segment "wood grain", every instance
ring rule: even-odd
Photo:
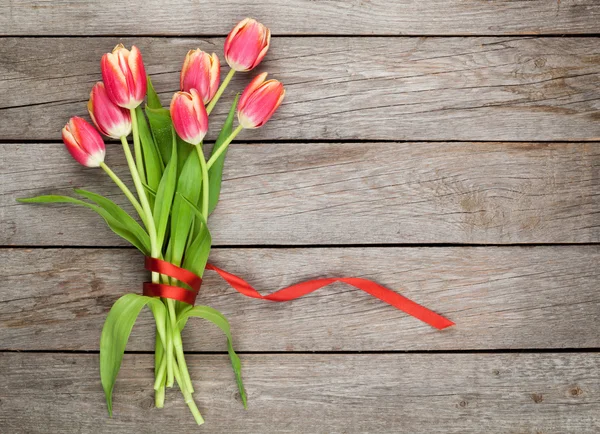
[[[226,355],[188,356],[198,404],[207,422],[200,430],[209,433],[408,433],[412,434],[431,433],[563,433],[596,434],[600,428],[598,396],[600,392],[600,354],[470,354],[242,355],[246,389],[249,396],[249,408],[245,412],[238,398],[234,379]],[[98,376],[97,355],[69,354],[4,354],[0,358],[3,368],[0,372],[0,425],[9,433],[108,433],[157,432],[174,433],[198,431],[178,391],[169,389],[165,409],[153,409],[153,357],[149,355],[126,355],[114,392],[114,419],[108,419]]]
[[[123,4],[117,0],[98,2],[91,0],[69,0],[57,2],[49,0],[21,0],[0,3],[0,35],[103,35],[126,34],[169,35],[226,35],[237,21],[246,16],[256,17],[271,28],[274,34],[300,35],[315,34],[339,35],[376,34],[401,35],[466,35],[470,34],[491,35],[516,34],[574,34],[599,32],[600,5],[594,0],[561,1],[527,0],[466,2],[458,0],[406,0],[401,2],[393,0],[347,1],[274,0],[252,1],[197,1],[133,0],[127,2],[127,11],[123,10]]]
[[[236,349],[243,351],[357,351],[561,348],[600,348],[600,291],[600,246],[564,246],[560,247],[387,248],[214,249],[210,261],[249,280],[263,294],[311,278],[348,275],[372,279],[452,319],[458,325],[441,332],[349,286],[334,284],[293,302],[279,304],[250,299],[238,294],[212,272],[207,272],[198,303],[220,309],[230,321],[234,332]],[[148,278],[141,255],[135,250],[53,249],[2,249],[0,255],[3,266],[0,275],[0,350],[97,350],[101,329],[110,306],[123,293],[141,291],[141,283]],[[189,351],[226,351],[226,342],[220,331],[204,321],[194,320],[185,329],[185,348]],[[154,344],[154,320],[149,312],[144,312],[138,321],[128,346],[129,350],[152,351]]]
[[[220,202],[210,222],[214,245],[282,245],[396,243],[575,243],[600,241],[600,204],[597,199],[599,189],[600,148],[596,143],[292,143],[288,144],[233,144],[228,156]],[[16,198],[56,192],[73,195],[72,188],[81,187],[104,194],[123,204],[120,192],[102,171],[83,168],[72,160],[61,144],[0,144],[1,165],[0,202],[0,243],[4,245],[54,246],[59,245],[110,246],[127,244],[107,229],[103,221],[91,211],[68,205],[28,205],[16,203]],[[108,164],[125,179],[129,178],[120,146],[108,145]]]
[[[242,134],[243,139],[310,140],[486,140],[537,141],[600,140],[600,38],[449,38],[345,37],[303,38],[275,37],[269,54],[259,69],[283,81],[287,88],[286,99],[278,112],[265,128]],[[179,73],[186,51],[197,46],[222,54],[222,38],[111,38],[5,38],[0,45],[0,96],[0,140],[38,140],[59,139],[62,126],[71,115],[86,115],[86,104],[91,86],[100,78],[99,59],[119,41],[129,45],[134,43],[141,48],[148,70],[167,105],[179,82]],[[214,137],[228,107],[225,101],[217,106],[210,137]],[[238,74],[228,91],[227,101],[248,82],[248,75]]]

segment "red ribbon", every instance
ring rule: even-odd
[[[340,278],[325,278],[312,280],[300,283],[287,287],[265,296],[262,295],[247,282],[239,277],[208,263],[205,269],[215,271],[234,289],[244,295],[254,298],[278,302],[290,301],[299,298],[334,282],[343,282],[363,291],[415,317],[440,330],[455,325],[452,321],[393,291],[367,279],[346,277]],[[170,276],[187,284],[192,290],[164,284],[155,284],[148,282],[144,283],[144,295],[176,299],[193,305],[201,285],[202,279],[189,271],[159,259],[146,257],[146,269]]]
[[[176,286],[165,284],[148,282],[144,282],[143,287],[143,294],[147,296],[155,296],[177,300],[184,302],[193,306],[202,283],[202,279],[195,274],[189,271],[157,258],[145,257],[145,268],[150,271],[159,273],[173,278],[184,283],[189,286],[191,290]]]

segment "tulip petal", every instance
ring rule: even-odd
[[[147,84],[145,68],[140,50],[136,46],[132,46],[132,48],[128,58],[128,64],[133,81],[133,85],[134,91],[132,95],[134,99],[137,102],[136,107],[144,99],[147,89]]]
[[[224,48],[225,56],[227,62],[231,68],[237,71],[247,71],[252,69],[259,64],[266,54],[270,43],[270,31],[265,26],[253,19],[247,18],[241,22],[231,31],[226,40]]]
[[[244,91],[240,100],[238,112],[238,120],[243,127],[251,129],[260,127],[268,121],[280,105],[283,100],[285,94],[285,90],[282,84],[276,80],[263,81],[267,74],[263,73],[256,77],[248,86]]]
[[[255,77],[247,86],[244,90],[241,96],[238,105],[238,107],[241,111],[245,105],[248,99],[264,82],[269,73],[263,72]]]
[[[103,81],[106,87],[109,96],[114,103],[120,106],[123,106],[129,102],[129,95],[127,85],[127,80],[120,67],[118,61],[118,56],[112,53],[107,53],[103,55],[101,62],[101,69]]]
[[[101,137],[93,127],[83,119],[78,117],[72,117],[62,131],[62,137],[67,149],[74,159],[84,166],[91,167],[98,167],[104,161],[105,151],[105,146]]]

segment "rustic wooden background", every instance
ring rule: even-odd
[[[0,433],[147,433],[151,432],[278,433],[600,433],[600,149],[600,1],[596,0],[444,0],[216,1],[114,0],[0,0],[0,261]],[[208,423],[197,429],[178,391],[169,391],[164,410],[153,409],[153,332],[151,315],[143,313],[134,329],[115,390],[115,417],[108,420],[98,373],[98,340],[106,312],[121,293],[140,290],[144,275],[141,256],[114,236],[95,214],[66,206],[28,206],[15,203],[15,198],[85,187],[122,200],[104,175],[74,164],[60,142],[60,130],[70,115],[84,115],[90,86],[100,78],[98,59],[118,42],[138,45],[165,105],[177,87],[180,67],[187,49],[199,47],[222,55],[223,36],[244,16],[254,16],[273,29],[272,49],[261,66],[287,85],[286,101],[266,128],[242,135],[229,152],[221,202],[211,221],[214,240],[213,263],[246,277],[265,293],[306,278],[350,274],[374,279],[453,319],[458,325],[441,333],[348,286],[334,285],[292,303],[277,305],[244,298],[209,273],[198,302],[223,310],[231,322],[242,360],[250,407],[243,411],[220,333],[205,323],[191,322],[184,336],[199,405]],[[108,162],[124,175],[126,169],[118,147],[108,147]],[[249,77],[238,73],[228,95],[240,90]],[[215,117],[221,120],[228,104],[218,104]]]

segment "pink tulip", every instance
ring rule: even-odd
[[[80,117],[72,117],[62,130],[62,137],[67,149],[74,159],[81,164],[87,167],[99,167],[104,160],[105,152],[105,145],[100,135],[93,126]]]
[[[192,89],[196,89],[199,93],[202,99],[204,104],[207,104],[214,96],[219,86],[220,78],[220,64],[217,55],[213,53],[212,56],[199,49],[191,50],[187,53],[181,73],[180,78],[180,85],[181,91],[188,92]]]
[[[208,116],[204,104],[200,95],[196,89],[192,88],[189,92],[177,92],[173,97],[170,107],[170,111],[173,125],[178,135],[187,142],[193,145],[197,145],[202,141],[208,130]]]
[[[121,43],[113,49],[112,53],[107,53],[103,55],[101,62],[101,68],[103,80],[109,97],[116,104],[121,107],[132,109],[138,106],[143,100],[145,96],[147,86],[145,69],[140,51],[133,45],[130,52]]]
[[[285,95],[285,90],[282,84],[276,80],[271,80],[265,81],[268,73],[265,72],[254,78],[241,95],[238,105],[238,118],[240,125],[244,128],[252,129],[261,127],[268,121],[280,105]]]
[[[239,23],[229,34],[225,41],[224,50],[226,61],[233,70],[240,72],[248,71],[254,68],[262,61],[268,50],[270,43],[270,30],[262,24],[251,18],[246,18]]]
[[[95,125],[101,133],[109,137],[117,139],[121,137],[129,135],[131,131],[131,116],[129,111],[116,105],[108,96],[107,92],[103,83],[99,82],[93,86],[88,104],[88,111]]]

